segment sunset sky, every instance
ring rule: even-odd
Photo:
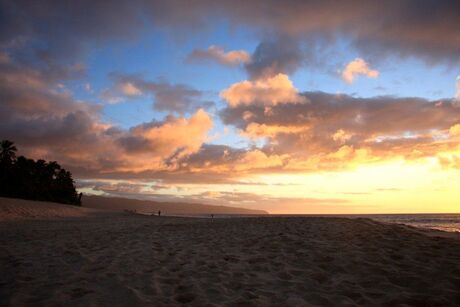
[[[14,141],[22,155],[56,161],[72,172],[80,192],[166,201],[180,201],[263,209],[273,213],[391,213],[460,212],[460,1],[269,1],[265,0],[227,1],[2,1],[0,16],[0,138]]]

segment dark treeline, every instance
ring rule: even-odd
[[[57,162],[47,162],[43,160],[37,160],[29,159],[23,156],[16,157],[17,149],[11,141],[1,140],[0,157],[0,196],[7,197],[56,202],[75,205],[82,205],[77,194],[71,173],[62,168]]]

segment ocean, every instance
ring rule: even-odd
[[[370,218],[374,220],[382,222],[404,224],[416,227],[433,229],[451,232],[460,232],[460,214],[380,214],[378,215],[360,215],[360,217],[365,217]]]

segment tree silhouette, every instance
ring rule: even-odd
[[[44,160],[35,160],[20,156],[16,159],[16,148],[12,142],[5,140],[1,142],[0,163],[0,196],[28,199],[58,202],[67,204],[80,205],[80,199],[77,194],[71,173],[62,168],[56,161],[47,162]]]
[[[17,148],[14,145],[14,143],[8,140],[1,141],[0,161],[3,162],[9,162],[11,163],[16,157]]]

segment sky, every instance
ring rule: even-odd
[[[73,173],[79,192],[164,201],[194,202],[260,209],[273,213],[323,214],[328,213],[415,213],[460,212],[460,5],[457,1],[406,0],[402,1],[304,1],[297,0],[171,1],[42,1],[0,0],[0,138],[15,142],[20,154],[37,159],[55,160]]]

